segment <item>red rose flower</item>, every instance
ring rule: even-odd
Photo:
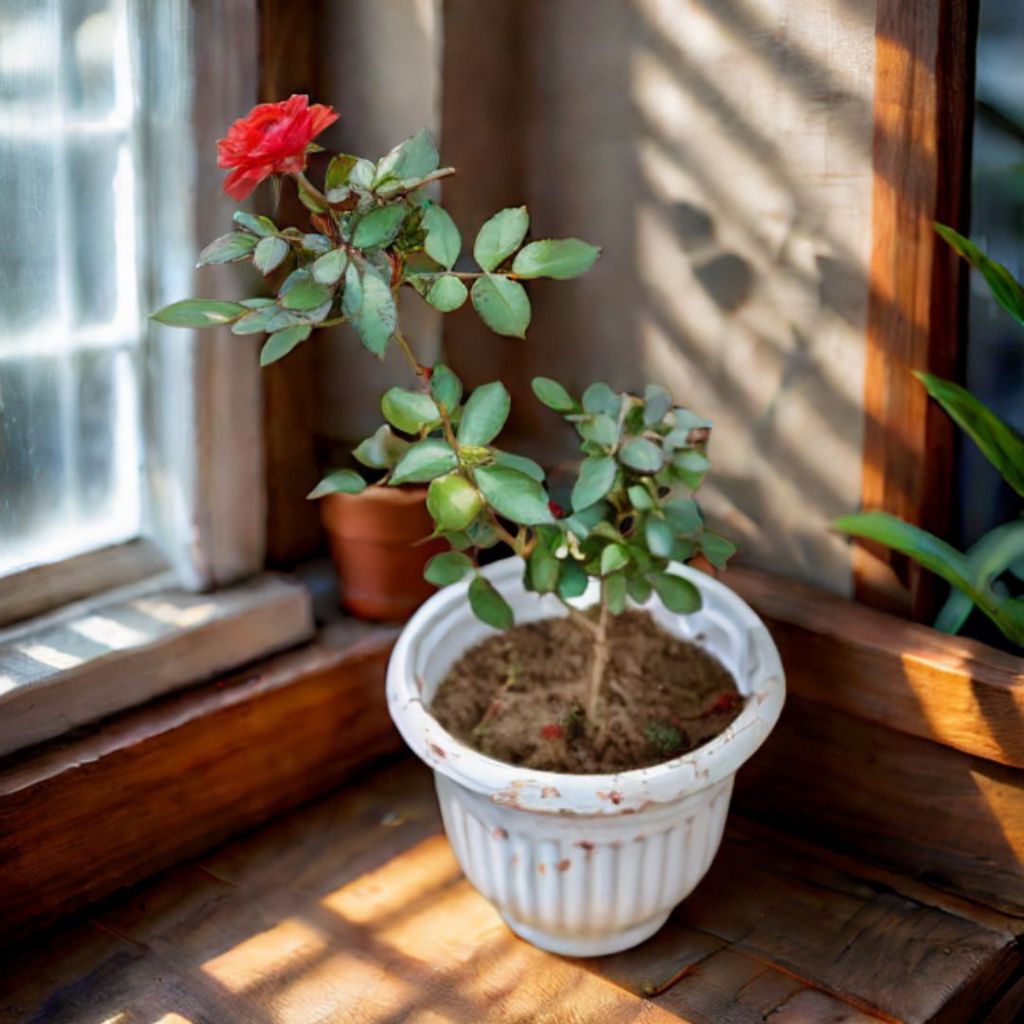
[[[233,169],[224,181],[224,191],[237,201],[245,200],[258,184],[275,173],[298,174],[306,167],[306,149],[313,138],[338,119],[338,114],[330,107],[318,103],[310,106],[306,95],[293,95],[286,101],[256,105],[245,118],[237,120],[230,128],[226,137],[218,141],[218,167]]]
[[[551,723],[543,726],[540,731],[543,739],[550,740],[556,740],[561,738],[564,734],[564,730],[562,726],[556,723]]]
[[[553,501],[549,501],[548,506],[549,510],[555,519],[560,519],[564,518],[565,513],[563,508],[560,505]]]

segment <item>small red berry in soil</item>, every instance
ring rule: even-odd
[[[551,513],[556,519],[560,519],[564,518],[565,513],[563,508],[560,505],[553,501],[549,501],[548,506]]]
[[[714,713],[726,713],[732,711],[739,700],[738,694],[728,693],[723,694],[715,701],[710,710]]]
[[[542,727],[541,732],[542,738],[548,740],[556,740],[562,738],[564,734],[564,730],[562,726],[556,723],[550,723]]]

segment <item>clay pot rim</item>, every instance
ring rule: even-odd
[[[409,484],[410,485],[386,486],[371,485],[358,494],[333,493],[324,496],[321,501],[342,501],[347,503],[356,502],[394,506],[423,503],[428,489],[425,485]]]
[[[424,641],[447,619],[469,615],[466,580],[441,590],[425,602],[405,626],[393,651],[387,670],[387,695],[390,714],[407,744],[429,767],[496,803],[542,814],[597,816],[626,814],[673,803],[733,775],[767,737],[777,721],[785,699],[784,670],[770,633],[755,612],[728,587],[698,570],[672,562],[671,571],[692,581],[704,594],[707,616],[716,615],[724,629],[747,634],[747,657],[735,680],[747,702],[741,714],[718,736],[687,754],[654,766],[607,774],[569,774],[523,768],[493,759],[462,743],[440,725],[423,704],[419,683]],[[515,610],[530,601],[550,615],[566,614],[558,603],[522,590],[522,562],[514,556],[488,565],[480,572],[503,591]],[[585,594],[571,602],[583,607],[597,597],[594,582]],[[654,597],[647,606],[660,617],[673,617]]]

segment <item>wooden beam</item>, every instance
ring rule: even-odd
[[[926,627],[766,573],[735,568],[722,578],[764,617],[781,652],[790,692],[824,705],[985,759],[1024,769],[1024,659],[966,638],[948,636]]]
[[[884,510],[943,535],[949,528],[953,470],[953,427],[928,398],[912,372],[917,369],[956,378],[961,353],[965,307],[965,267],[932,230],[936,220],[963,230],[967,225],[977,0],[878,0],[876,27],[873,229],[864,398],[865,428],[863,455],[862,507]],[[914,565],[886,550],[858,543],[854,550],[855,595],[865,602],[893,609],[910,609],[917,618],[927,617],[935,605],[933,582]]]
[[[40,926],[210,847],[324,791],[367,760],[398,748],[401,741],[386,712],[383,673],[396,630],[346,621],[326,629],[317,642],[220,681],[118,716],[82,738],[70,739],[0,769],[0,945],[17,939],[28,926]]]

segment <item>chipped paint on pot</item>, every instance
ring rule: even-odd
[[[515,932],[541,948],[566,955],[595,956],[626,950],[651,936],[704,876],[720,845],[736,771],[762,743],[778,719],[784,700],[784,676],[779,656],[765,626],[749,606],[723,584],[694,569],[675,564],[671,570],[691,580],[702,591],[703,609],[685,617],[669,612],[655,597],[644,606],[667,631],[703,646],[729,669],[746,701],[742,712],[718,737],[686,755],[652,767],[613,774],[571,775],[525,769],[489,758],[453,738],[426,709],[436,689],[461,653],[495,631],[474,618],[467,602],[468,581],[446,588],[427,601],[404,628],[388,666],[387,691],[390,713],[407,743],[434,771],[443,820],[453,850],[468,879],[497,909]],[[528,593],[522,585],[522,562],[507,558],[482,570],[512,605],[518,623],[566,614],[556,598]],[[596,600],[596,584],[574,603],[584,607]]]

